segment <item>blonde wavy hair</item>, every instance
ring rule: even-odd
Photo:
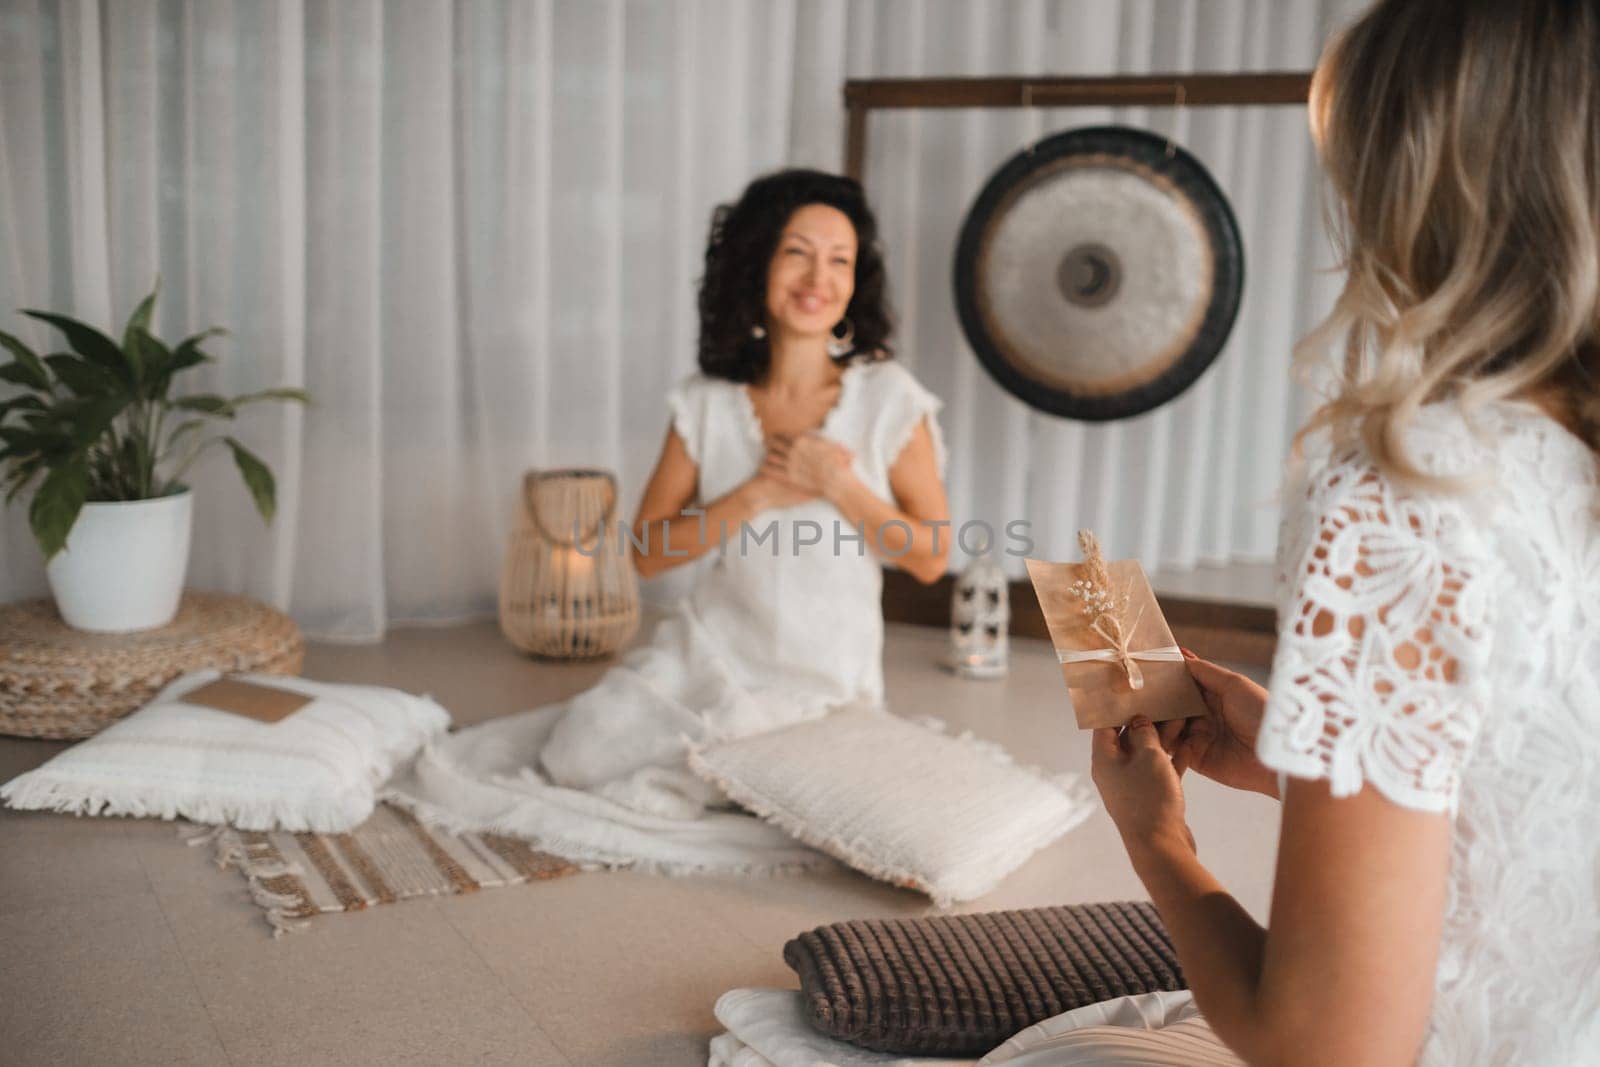
[[[1452,398],[1467,410],[1508,396],[1537,400],[1595,448],[1600,448],[1600,10],[1600,0],[1381,0],[1329,43],[1314,74],[1310,99],[1312,131],[1339,207],[1329,224],[1348,279],[1329,316],[1295,347],[1301,366],[1343,351],[1334,392],[1301,434],[1326,426],[1345,444],[1360,439],[1385,473],[1411,483],[1444,482],[1425,473],[1405,450],[1405,432],[1421,405]]]

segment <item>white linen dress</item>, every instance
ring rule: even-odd
[[[817,500],[759,515],[744,531],[706,529],[707,539],[724,544],[691,590],[653,632],[589,689],[568,701],[462,731],[423,753],[412,776],[393,785],[390,797],[440,824],[521,834],[571,858],[693,869],[770,866],[766,859],[739,854],[739,842],[783,850],[791,862],[800,847],[773,829],[744,816],[720,813],[726,798],[686,769],[690,744],[748,736],[852,706],[883,704],[881,560],[829,502]],[[844,368],[840,392],[819,431],[851,449],[856,476],[878,496],[892,501],[888,472],[920,422],[927,423],[942,474],[945,453],[936,416],[942,404],[897,361],[856,361]],[[765,454],[761,426],[745,386],[697,374],[679,383],[668,395],[672,424],[698,468],[699,500],[713,501],[756,474]],[[727,825],[734,833],[727,841],[705,827]],[[614,536],[600,550],[618,551]]]

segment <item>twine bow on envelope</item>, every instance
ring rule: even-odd
[[[1137,617],[1126,635],[1119,626],[1104,626],[1106,616],[1102,615],[1094,620],[1090,628],[1107,642],[1108,647],[1088,650],[1058,650],[1058,661],[1063,664],[1089,662],[1102,662],[1115,663],[1125,671],[1130,688],[1137,691],[1144,687],[1144,676],[1137,662],[1184,662],[1184,656],[1176,645],[1144,650],[1129,650],[1129,638],[1138,625]]]

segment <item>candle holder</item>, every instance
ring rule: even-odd
[[[976,679],[1004,678],[1008,672],[1009,636],[1009,588],[1003,569],[990,552],[971,561],[958,578],[952,598],[950,644],[942,663],[944,667],[962,677]]]
[[[611,655],[627,644],[639,627],[640,615],[637,576],[612,520],[618,493],[614,476],[609,471],[586,469],[530,471],[524,477],[521,512],[507,551],[499,594],[499,620],[502,633],[516,647],[532,654],[561,659],[591,659]]]

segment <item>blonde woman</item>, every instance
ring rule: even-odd
[[[1600,376],[1600,4],[1592,0],[1383,0],[1329,45],[1313,79],[1312,116],[1322,161],[1340,202],[1347,284],[1330,318],[1307,342],[1345,337],[1338,392],[1312,422],[1286,496],[1280,550],[1280,644],[1266,690],[1205,662],[1191,665],[1218,716],[1158,730],[1144,722],[1095,736],[1094,775],[1131,858],[1170,930],[1205,1024],[1192,1018],[1178,1060],[1157,1049],[1111,1054],[1117,1063],[1220,1062],[1219,1039],[1250,1064],[1569,1065],[1600,1062],[1600,544],[1596,403]],[[1184,823],[1184,770],[1283,797],[1281,837],[1269,928],[1260,928],[1199,862]]]

